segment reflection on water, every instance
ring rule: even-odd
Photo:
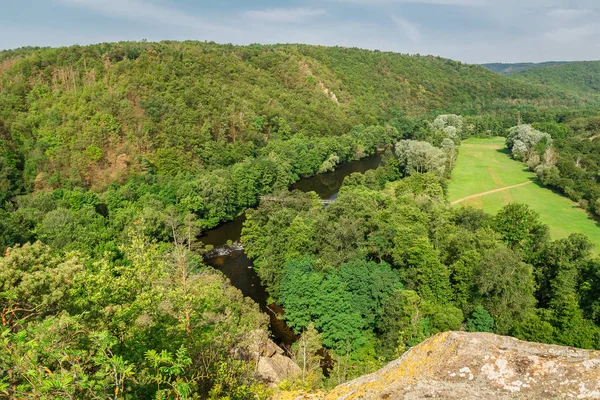
[[[291,187],[291,190],[299,190],[305,192],[315,191],[321,199],[328,200],[333,200],[335,199],[345,177],[353,173],[363,173],[369,170],[377,168],[381,163],[381,156],[376,154],[359,160],[350,162],[338,166],[335,171],[317,175],[310,178],[301,179]]]
[[[205,232],[200,239],[204,244],[214,246],[214,250],[205,255],[205,260],[207,264],[224,273],[230,280],[233,286],[239,289],[246,296],[251,298],[260,306],[261,310],[270,316],[271,332],[276,342],[281,345],[290,346],[296,339],[294,333],[279,316],[283,314],[283,309],[276,304],[268,304],[268,295],[250,261],[239,243],[242,229],[246,216],[242,214],[231,221],[223,224],[216,228]],[[299,190],[305,192],[314,191],[323,199],[332,200],[336,198],[345,177],[355,172],[363,173],[369,170],[377,168],[381,163],[381,155],[373,155],[360,160],[340,165],[335,171],[300,180],[292,186],[291,190]]]
[[[233,243],[239,242],[243,225],[246,219],[246,215],[242,214],[231,221],[222,224],[218,227],[210,230],[204,233],[203,234],[200,239],[205,245],[213,245],[215,248],[226,245],[230,241]]]
[[[271,331],[276,342],[281,345],[290,346],[296,339],[294,332],[277,316],[283,314],[283,309],[279,306],[275,304],[268,304],[268,295],[253,267],[251,262],[246,255],[240,245],[235,246],[223,246],[206,255],[205,259],[208,264],[224,273],[230,280],[233,286],[239,289],[243,295],[252,299],[260,306],[261,310],[269,315],[270,319]]]

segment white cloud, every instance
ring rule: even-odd
[[[558,8],[554,8],[547,12],[547,16],[559,20],[572,20],[578,18],[587,16],[594,12],[593,10],[585,9]]]
[[[125,18],[143,22],[174,26],[180,26],[197,29],[200,28],[219,28],[200,18],[187,14],[180,10],[173,8],[164,6],[156,5],[144,0],[57,0],[64,5],[86,8],[98,13],[113,17]]]
[[[408,20],[393,15],[391,18],[396,26],[402,30],[406,37],[414,43],[420,42],[421,37],[421,33],[419,27],[414,23]]]
[[[273,9],[257,10],[251,10],[244,13],[245,16],[253,20],[277,23],[299,23],[308,21],[316,17],[321,16],[326,14],[326,10],[322,9],[298,8],[271,8]]]
[[[42,47],[47,46],[70,46],[74,44],[78,44],[83,45],[102,42],[120,41],[128,38],[116,32],[99,35],[92,32],[78,32],[75,39],[72,31],[71,33],[68,29],[31,25],[24,29],[23,25],[16,25],[0,24],[0,50],[20,47],[25,46],[38,46]],[[137,39],[142,39],[142,35]]]
[[[553,30],[546,33],[545,36],[549,39],[556,42],[561,43],[569,43],[578,42],[582,40],[590,37],[594,35],[598,32],[597,26],[593,24],[587,24],[583,25],[574,27],[567,27]]]
[[[330,0],[332,1],[340,3],[375,6],[399,4],[417,4],[440,5],[467,6],[483,6],[489,3],[490,0]]]
[[[433,54],[469,62],[502,61],[526,61],[600,59],[600,5],[597,0],[314,0],[309,4],[322,4],[327,1],[326,6],[313,6],[248,10],[248,8],[228,7],[228,11],[209,9],[188,1],[189,9],[172,0],[52,0],[51,3],[87,11],[91,14],[76,13],[82,18],[100,22],[88,27],[72,22],[69,12],[60,18],[48,20],[19,20],[16,16],[14,26],[0,24],[0,49],[26,45],[59,45],[95,43],[105,41],[146,39],[151,40],[212,40],[223,43],[247,44],[252,43],[306,43],[368,48],[407,53]],[[418,4],[457,6],[448,17],[446,8],[430,6],[425,9],[413,5]],[[103,24],[103,16],[125,20],[123,24]],[[364,6],[368,11],[347,7],[351,3]],[[326,14],[329,10],[326,23],[322,23]],[[49,0],[34,0],[46,4]]]

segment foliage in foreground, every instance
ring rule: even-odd
[[[128,239],[121,247],[122,258],[117,261],[110,260],[110,255],[93,260],[76,252],[60,255],[42,243],[10,248],[0,262],[0,311],[2,319],[2,330],[0,343],[0,392],[15,398],[74,398],[81,399],[104,398],[126,399],[143,398],[231,398],[243,399],[265,394],[264,389],[254,377],[254,363],[233,357],[231,352],[251,330],[265,329],[266,318],[250,300],[246,299],[219,274],[201,267],[183,243],[168,245],[149,242],[143,234],[143,222],[128,230]]]

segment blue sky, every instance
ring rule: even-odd
[[[473,63],[600,59],[600,0],[325,0],[285,1],[266,0],[252,1],[230,0],[4,0],[0,6],[0,50],[25,46],[57,46],[125,40],[203,40],[237,44],[260,43],[303,43],[348,46],[408,53],[433,54]]]

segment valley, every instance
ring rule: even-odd
[[[0,397],[60,399],[267,399],[277,395],[345,390],[345,383],[436,343],[463,343],[466,350],[488,337],[493,343],[507,336],[525,341],[600,350],[600,228],[593,215],[600,216],[600,135],[600,99],[582,70],[595,74],[593,65],[521,66],[529,70],[504,76],[483,67],[439,57],[349,48],[298,44],[245,46],[198,41],[126,42],[50,48],[34,47],[0,51],[0,314],[3,331],[0,343]]]

